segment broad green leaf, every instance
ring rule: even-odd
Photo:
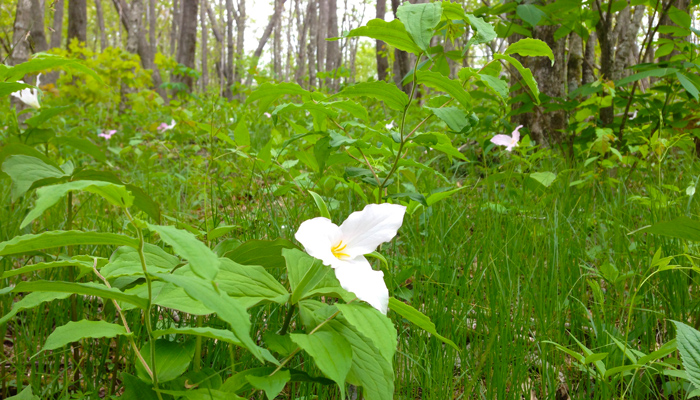
[[[679,9],[675,6],[671,6],[668,12],[668,15],[673,22],[677,25],[683,28],[687,29],[691,27],[691,17],[686,11]],[[696,387],[700,388],[697,384],[696,383]]]
[[[156,366],[155,370],[159,382],[167,382],[177,378],[185,372],[189,366],[193,358],[195,351],[195,340],[190,340],[183,343],[174,342],[164,339],[157,339],[155,342],[155,362]],[[152,371],[153,367],[151,357],[151,347],[149,343],[145,343],[140,350],[141,354],[149,366]],[[143,366],[140,362],[135,362],[136,371],[139,378],[145,382],[151,382],[151,379]]]
[[[22,310],[34,308],[46,302],[49,302],[58,299],[65,299],[71,296],[71,293],[61,292],[36,292],[32,293],[29,293],[24,296],[18,301],[13,303],[9,313],[0,318],[0,327],[6,323],[13,317]],[[12,287],[8,287],[7,289],[12,289]]]
[[[354,101],[348,100],[342,100],[344,101],[325,102],[319,103],[325,106],[334,108],[348,112],[352,116],[356,118],[364,121],[369,123],[369,116],[367,110],[367,108],[361,105]]]
[[[86,67],[78,59],[71,59],[58,55],[46,53],[37,53],[28,61],[7,69],[0,73],[0,80],[11,81],[16,81],[22,79],[25,75],[40,72],[47,69],[53,69],[58,68],[72,72],[78,72],[89,75],[100,84],[104,85],[104,83],[98,75],[91,69]]]
[[[291,340],[313,357],[317,367],[327,376],[338,384],[341,394],[341,399],[345,399],[345,381],[352,364],[352,358],[353,354],[350,345],[347,340],[336,332],[322,329],[311,335],[301,334],[290,334]]]
[[[309,101],[311,102],[300,103],[285,103],[278,106],[273,110],[272,115],[275,116],[283,115],[283,114],[296,111],[302,111],[317,112],[325,115],[331,118],[337,119],[338,113],[329,107],[326,106],[322,103],[318,103]]]
[[[526,22],[532,26],[537,26],[540,21],[546,14],[538,8],[533,4],[519,4],[516,9],[516,13],[522,20]]]
[[[40,180],[48,178],[60,178],[68,175],[62,170],[35,157],[20,154],[18,155],[11,155],[4,160],[2,164],[2,171],[11,177],[13,183],[12,190],[12,201],[14,201],[29,190],[33,183]]]
[[[539,94],[539,89],[530,69],[524,67],[519,61],[512,57],[507,55],[498,54],[494,54],[494,59],[501,60],[505,60],[509,62],[512,66],[516,68],[525,82],[525,83],[531,91],[536,104],[540,105]]]
[[[212,241],[237,229],[241,229],[241,226],[237,225],[221,225],[217,227],[210,230],[207,234],[207,240]]]
[[[490,88],[496,92],[502,100],[507,100],[509,91],[507,82],[497,77],[492,76],[487,74],[479,74],[479,76],[483,82],[487,84]]]
[[[314,258],[302,251],[297,249],[283,249],[282,254],[286,262],[287,272],[288,279],[292,290],[291,302],[294,304],[304,297],[307,292],[315,287],[328,271],[322,268],[323,264],[320,260]]]
[[[291,379],[290,372],[287,370],[281,370],[270,376],[263,376],[247,375],[246,378],[251,385],[257,389],[265,392],[268,400],[274,400],[284,388],[287,382]]]
[[[470,97],[459,81],[450,79],[439,73],[430,71],[417,71],[417,81],[419,83],[437,90],[442,91],[447,93],[460,103],[460,104],[467,109],[471,108],[469,103]]]
[[[469,159],[461,153],[458,149],[453,146],[451,141],[449,137],[445,134],[441,132],[433,132],[430,134],[434,135],[438,142],[427,145],[434,149],[442,152],[449,156],[451,161],[451,157],[454,157],[464,161],[469,161]]]
[[[288,95],[298,95],[305,99],[310,98],[311,93],[295,83],[281,83],[277,84],[269,83],[265,83],[252,92],[246,100],[246,104],[250,104],[254,101],[258,101],[260,113],[268,108],[271,103],[283,96]]]
[[[214,311],[206,307],[199,301],[194,299],[187,294],[184,289],[175,285],[169,283],[158,281],[152,282],[152,294],[153,304],[194,315],[209,315],[214,313]],[[148,291],[147,284],[144,283],[128,289],[124,293],[138,296],[144,299],[148,299]],[[121,309],[126,310],[135,308],[127,304],[123,304]],[[180,269],[175,272],[180,272]]]
[[[121,400],[160,400],[158,396],[154,390],[152,385],[147,383],[136,377],[123,371],[120,375],[124,388],[124,393],[118,398]]]
[[[414,42],[401,21],[397,19],[387,22],[381,19],[374,19],[367,22],[366,26],[356,28],[345,34],[344,37],[357,37],[362,36],[384,41],[391,46],[404,51],[417,55],[422,52],[420,47]]]
[[[671,321],[675,324],[677,331],[677,347],[681,355],[683,366],[688,376],[688,378],[696,388],[700,388],[700,331],[697,330],[681,322],[675,321]]]
[[[134,196],[123,186],[103,181],[99,181],[79,180],[55,185],[40,187],[37,191],[37,199],[34,207],[25,217],[20,226],[21,230],[35,219],[41,215],[49,208],[65,197],[67,193],[74,191],[84,191],[99,195],[113,205],[128,208],[133,204]]]
[[[352,365],[346,381],[357,386],[362,386],[364,398],[368,400],[393,400],[394,384],[394,374],[392,364],[385,359],[370,339],[359,333],[344,317],[339,316],[326,324],[323,329],[327,331],[334,331],[343,337],[350,343],[350,347],[353,353]],[[328,317],[335,308],[313,300],[303,300],[300,304],[300,311],[307,326],[317,325]]]
[[[82,339],[91,338],[114,338],[120,335],[125,336],[133,335],[133,333],[128,333],[123,325],[114,324],[103,321],[97,321],[82,320],[78,321],[71,321],[66,324],[55,329],[47,338],[41,351],[54,350],[64,346],[70,343],[76,342]]]
[[[254,376],[262,377],[269,376],[275,369],[275,367],[261,367],[259,368],[253,368],[242,371],[235,374],[225,381],[219,390],[229,393],[240,393],[252,389],[247,377]],[[290,382],[302,382],[317,383],[325,385],[331,385],[335,382],[324,377],[316,377],[308,375],[307,373],[299,370],[284,368],[283,371],[290,371]]]
[[[125,276],[143,276],[143,270],[138,251],[132,247],[124,246],[119,248],[112,254],[108,263],[100,271],[102,275],[109,279]],[[180,264],[180,260],[176,257],[167,253],[159,247],[145,242],[143,250],[147,268],[150,273],[159,272],[168,272],[174,269]]]
[[[476,45],[490,42],[495,39],[497,35],[492,25],[486,22],[481,18],[477,17],[472,14],[466,14],[468,21],[472,28],[476,31],[470,39],[466,46]]]
[[[518,54],[522,56],[531,56],[529,57],[544,56],[549,57],[553,66],[554,62],[555,62],[553,53],[550,47],[542,40],[529,38],[524,38],[514,43],[506,49],[505,54],[509,55],[514,54]],[[523,5],[518,6],[522,7]]]
[[[25,83],[15,82],[0,82],[0,97],[8,96],[12,93],[26,89],[32,89],[36,87]]]
[[[252,307],[262,301],[268,301],[281,304],[285,304],[290,296],[285,287],[281,284],[261,266],[253,265],[242,265],[234,262],[226,258],[222,258],[219,273],[216,279],[219,289],[224,291],[233,297],[238,299],[247,308]]]
[[[250,134],[247,123],[246,119],[241,119],[234,130],[234,139],[236,143],[240,146],[250,146]]]
[[[269,349],[278,353],[282,356],[287,356],[293,352],[298,347],[290,338],[289,334],[281,335],[268,330],[263,335],[263,340],[265,344]]]
[[[434,35],[434,29],[440,21],[442,12],[441,2],[413,4],[406,2],[399,6],[396,12],[396,16],[403,24],[406,30],[421,50],[427,51],[430,46],[431,39]]]
[[[233,344],[237,346],[242,346],[238,339],[231,331],[207,327],[171,327],[166,329],[153,331],[154,338],[169,335],[184,335],[199,336],[222,341]]]
[[[184,289],[187,293],[191,297],[202,302],[202,304],[216,313],[219,317],[230,325],[233,332],[241,343],[259,360],[263,363],[264,359],[261,350],[250,337],[250,333],[251,325],[250,318],[244,307],[235,299],[223,292],[216,290],[212,284],[207,284],[207,282],[197,278],[170,274],[154,274],[159,278],[163,280],[174,284]]]
[[[97,161],[103,163],[107,161],[106,155],[102,152],[101,148],[89,140],[87,139],[75,137],[60,136],[52,138],[51,142],[57,146],[67,146],[76,150],[80,153],[84,153],[90,155]]]
[[[622,86],[635,81],[646,78],[651,77],[655,77],[660,78],[672,74],[677,73],[679,70],[676,68],[657,68],[633,74],[614,83],[617,86]]]
[[[532,180],[533,179],[545,187],[550,187],[556,178],[556,174],[551,172],[546,171],[548,172],[535,172],[530,174],[529,176]]]
[[[320,195],[313,191],[309,190],[308,192],[312,197],[319,211],[320,216],[329,219],[331,219],[331,217],[326,204],[322,197]]]
[[[41,400],[38,396],[34,395],[31,386],[27,386],[18,394],[14,396],[7,398],[7,400]]]
[[[78,283],[58,281],[53,281],[39,280],[37,281],[21,281],[14,287],[12,291],[17,293],[26,292],[59,292],[93,296],[121,301],[129,303],[143,309],[147,308],[147,301],[137,296],[126,294],[115,288],[111,288],[95,283]]]
[[[398,111],[403,111],[408,104],[408,95],[396,87],[396,85],[381,81],[374,82],[365,82],[359,83],[346,87],[334,96],[341,96],[353,98],[358,97],[367,97],[384,102],[388,107]]]
[[[171,395],[178,399],[195,400],[246,400],[245,398],[219,390],[207,388],[203,388],[199,389],[191,389],[186,391],[168,390],[161,390],[160,392],[167,395]],[[169,399],[169,397],[165,397],[163,398]]]
[[[653,225],[637,231],[638,232],[644,232],[692,241],[700,242],[700,221],[696,221],[684,216],[682,216],[670,221],[657,223]]]
[[[593,363],[604,359],[608,357],[608,353],[594,353],[587,356],[586,356],[583,362],[585,364]]]
[[[462,187],[456,189],[434,193],[427,197],[426,201],[428,205],[429,206],[430,206],[446,198],[451,196],[459,191],[464,189],[466,187]]]
[[[463,111],[456,107],[445,107],[437,108],[425,107],[432,111],[436,116],[446,123],[451,130],[458,133],[465,133],[469,131],[478,123],[478,118],[476,121]]]
[[[0,277],[0,279],[5,279],[14,276],[31,272],[40,271],[53,268],[71,267],[72,266],[78,267],[82,273],[92,272],[93,263],[77,260],[63,260],[61,261],[57,261],[41,263],[32,264],[19,268],[7,270]]]
[[[178,229],[172,226],[155,225],[147,224],[149,230],[158,233],[162,240],[166,243],[171,246],[176,254],[189,261],[192,271],[197,275],[206,279],[214,279],[217,275],[220,263],[219,259],[214,252],[192,234],[184,230]]]
[[[677,72],[676,75],[679,81],[685,90],[692,96],[697,100],[700,100],[700,88],[691,80],[690,76],[680,72]]]
[[[336,307],[340,310],[347,321],[351,324],[363,335],[371,340],[380,352],[380,353],[389,363],[393,363],[394,355],[396,351],[398,341],[396,328],[388,317],[372,307],[364,304],[351,303],[353,304],[336,304]]]
[[[36,114],[30,118],[25,121],[27,125],[33,127],[37,127],[57,115],[72,108],[74,105],[65,105],[67,106],[44,107]]]
[[[279,238],[273,241],[261,240],[251,240],[242,244],[231,251],[226,252],[224,256],[240,264],[247,265],[259,265],[265,268],[285,268],[285,261],[282,255],[283,249],[297,248],[294,244],[288,240],[283,238]]]
[[[111,233],[93,232],[73,231],[50,231],[38,234],[32,234],[17,236],[10,240],[0,243],[0,256],[27,253],[43,249],[75,245],[113,245],[120,246],[124,245],[134,247],[138,246],[138,239],[123,235]]]
[[[400,301],[390,296],[389,303],[389,309],[395,312],[420,328],[424,330],[455,349],[455,350],[460,351],[459,347],[452,341],[444,337],[437,333],[435,326],[430,320],[429,318],[422,313],[411,306]]]

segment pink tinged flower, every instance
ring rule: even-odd
[[[41,107],[38,98],[38,89],[33,89],[27,88],[11,93],[12,96],[17,97],[21,101],[27,105],[34,108],[38,109]],[[37,79],[36,86],[39,87],[40,85],[40,78],[41,74],[38,74]],[[21,79],[18,83],[25,83]]]
[[[389,298],[388,289],[383,279],[383,271],[374,271],[364,255],[373,252],[381,244],[392,240],[401,226],[406,209],[406,206],[391,204],[369,204],[361,211],[352,213],[339,227],[326,218],[320,217],[304,221],[296,232],[295,237],[304,247],[306,252],[334,269],[336,277],[344,289],[355,294],[357,298],[368,303],[386,315]]]
[[[159,125],[157,129],[161,132],[164,132],[169,130],[173,128],[176,124],[177,123],[173,120],[171,120],[171,124],[169,125],[165,123],[164,122]]]
[[[270,113],[266,112],[264,114],[265,117],[270,118],[271,118],[272,115]]]
[[[102,137],[108,140],[118,131],[114,130],[109,130],[109,131],[98,134],[99,137]]]
[[[511,136],[500,134],[494,136],[490,141],[495,144],[501,146],[505,146],[507,151],[511,152],[513,148],[519,146],[519,142],[520,136],[519,130],[524,126],[520,125],[513,131]]]

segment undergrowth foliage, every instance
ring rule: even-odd
[[[343,87],[336,93],[311,92],[294,83],[262,83],[240,104],[181,95],[166,105],[154,92],[137,90],[149,80],[135,59],[114,48],[97,55],[77,46],[61,54],[40,54],[24,64],[0,67],[0,96],[15,95],[35,109],[7,113],[0,154],[3,176],[2,277],[0,330],[15,340],[2,362],[0,394],[22,399],[112,396],[138,400],[273,398],[515,398],[530,396],[541,398],[688,398],[700,394],[700,341],[695,253],[699,239],[694,198],[698,175],[689,132],[665,126],[665,118],[648,111],[658,101],[670,110],[697,103],[697,89],[684,64],[667,74],[650,65],[618,86],[651,76],[679,80],[669,87],[686,96],[671,102],[668,87],[648,96],[624,143],[590,117],[614,102],[614,93],[562,104],[575,115],[571,130],[579,134],[564,154],[533,144],[525,127],[511,125],[505,105],[512,103],[503,70],[516,71],[526,94],[525,108],[541,104],[537,81],[514,56],[555,58],[549,46],[538,39],[522,38],[478,68],[464,68],[451,80],[447,58],[460,59],[465,53],[430,45],[434,35],[450,41],[470,29],[474,32],[466,47],[488,43],[498,34],[489,21],[448,2],[401,5],[393,22],[373,20],[343,36],[375,38],[415,55],[408,94],[386,82],[369,81]],[[19,79],[51,68],[65,71],[58,84],[41,92]],[[583,89],[587,97],[605,89],[599,84]],[[665,236],[690,242],[683,248]]]

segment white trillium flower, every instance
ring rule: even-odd
[[[490,141],[496,145],[505,146],[507,151],[511,152],[513,148],[519,146],[520,135],[519,131],[524,125],[520,125],[512,132],[512,136],[505,135],[501,134],[495,135]]]
[[[27,88],[11,93],[12,96],[17,97],[21,101],[27,105],[34,108],[38,109],[41,107],[38,98],[38,89]],[[40,78],[41,74],[38,74],[37,77],[36,87],[38,88],[40,85]],[[25,83],[21,79],[18,83]]]
[[[344,289],[355,294],[357,298],[366,302],[384,314],[387,312],[389,297],[388,289],[383,279],[383,271],[374,271],[364,255],[375,251],[378,246],[393,239],[402,224],[406,206],[391,204],[369,204],[361,211],[352,213],[339,227],[323,216],[302,222],[294,237],[303,245],[306,252],[334,269],[336,277]]]
[[[385,125],[385,128],[388,130],[390,130],[394,128],[394,123],[393,119],[390,123]]]

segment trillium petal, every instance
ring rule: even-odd
[[[512,138],[515,143],[517,143],[520,139],[520,134],[519,130],[524,126],[522,125],[518,125],[512,133]]]
[[[364,256],[358,256],[351,260],[344,263],[346,264],[335,269],[336,277],[344,289],[355,294],[357,298],[368,303],[375,308],[384,314],[387,313],[389,299],[389,295],[387,287],[383,279],[383,271],[374,271]]]
[[[322,260],[325,264],[335,268],[340,260],[334,256],[331,249],[335,245],[341,240],[341,231],[339,227],[326,218],[322,217],[318,217],[303,222],[299,227],[295,235],[296,240],[303,245],[306,252],[313,257]]]
[[[404,215],[406,210],[405,206],[393,204],[369,204],[362,211],[354,212],[344,221],[340,227],[343,242],[348,245],[345,251],[351,258],[373,252],[380,244],[390,241],[396,234],[402,224]]]
[[[496,135],[492,138],[489,140],[494,144],[507,147],[511,145],[512,137],[507,135],[499,134],[497,135]]]

